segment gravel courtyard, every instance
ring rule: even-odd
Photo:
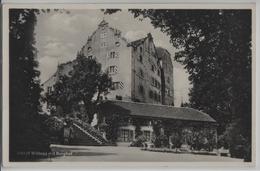
[[[53,150],[60,154],[65,153],[65,155],[61,155],[47,159],[49,161],[66,161],[85,162],[89,161],[90,162],[98,161],[107,162],[161,162],[206,162],[204,161],[211,162],[241,162],[244,160],[226,157],[206,155],[184,154],[171,153],[159,152],[144,151],[139,148],[133,147],[124,147],[116,146],[118,147],[110,146],[100,146],[102,147],[94,146],[65,146],[60,148],[60,147]]]

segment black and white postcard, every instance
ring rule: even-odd
[[[3,159],[5,166],[37,165],[42,166],[130,166],[186,166],[190,165],[209,166],[254,166],[255,158],[255,103],[254,99],[255,57],[255,4],[214,4],[186,5],[176,4],[131,4],[126,5],[112,4],[108,5],[78,4],[56,5],[40,4],[4,4],[3,9],[3,116]]]

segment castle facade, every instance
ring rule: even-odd
[[[94,58],[101,64],[103,72],[108,72],[112,78],[113,84],[108,94],[102,96],[103,99],[128,101],[141,102],[155,104],[161,104],[172,105],[174,104],[173,87],[173,67],[170,53],[166,49],[159,47],[155,47],[152,36],[149,32],[146,37],[135,41],[129,42],[121,35],[121,31],[111,27],[109,25],[104,19],[98,26],[98,28],[89,36],[85,45],[81,48],[80,53],[89,58]],[[43,85],[44,92],[52,91],[53,87],[57,80],[59,75],[67,75],[72,70],[75,63],[75,60],[59,65],[57,70]]]

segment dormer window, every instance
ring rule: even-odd
[[[118,48],[120,46],[120,42],[115,42],[115,44]]]

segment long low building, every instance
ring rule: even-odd
[[[122,142],[129,143],[135,140],[137,136],[138,131],[146,137],[147,141],[152,141],[155,134],[154,125],[157,124],[160,129],[159,132],[169,137],[177,132],[180,133],[183,139],[182,141],[184,144],[188,144],[194,140],[196,134],[200,134],[200,137],[209,141],[217,142],[217,124],[215,120],[207,114],[197,110],[191,108],[183,107],[176,107],[163,105],[143,103],[120,101],[107,101],[100,105],[100,111],[107,119],[103,118],[103,120],[107,120],[111,116],[115,116],[119,119],[117,124],[119,124],[117,136],[117,142]]]

